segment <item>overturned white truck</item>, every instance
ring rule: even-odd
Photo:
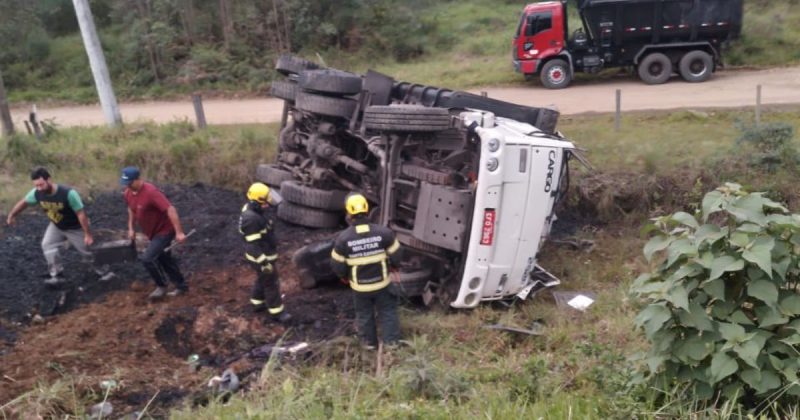
[[[403,247],[403,261],[392,280],[405,296],[422,296],[426,303],[438,300],[457,308],[472,308],[482,301],[526,297],[532,292],[559,282],[536,264],[537,254],[555,219],[554,208],[568,188],[568,161],[576,155],[575,147],[554,129],[559,114],[553,109],[525,107],[467,93],[401,82],[372,71],[363,76],[331,69],[321,69],[314,63],[287,54],[279,59],[275,68],[288,78],[272,83],[272,95],[286,100],[277,162],[258,166],[258,179],[279,189],[284,200],[278,207],[278,217],[288,222],[316,228],[335,228],[343,226],[343,199],[350,190],[363,193],[371,202],[370,219],[394,230]],[[301,248],[294,256],[303,287],[309,288],[332,277],[329,261],[333,232],[330,239]]]

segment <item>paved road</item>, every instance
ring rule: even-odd
[[[475,89],[475,93],[486,91],[490,97],[521,104],[534,106],[555,105],[565,114],[576,114],[588,112],[613,112],[615,105],[615,89],[622,89],[622,110],[739,107],[755,104],[756,86],[762,84],[762,104],[783,104],[800,103],[800,66],[753,71],[742,70],[718,72],[709,82],[697,84],[686,83],[676,77],[665,85],[648,86],[631,77],[621,77],[610,80],[598,80],[579,82],[564,90],[548,90],[536,85],[525,87]],[[282,101],[270,98],[257,99],[225,99],[204,101],[205,111],[209,124],[257,123],[275,122],[280,120]],[[187,119],[193,122],[194,114],[191,100],[181,101],[136,102],[120,104],[124,121],[150,120],[161,123]],[[99,104],[93,106],[39,107],[40,119],[53,119],[61,126],[100,125],[105,123]],[[13,109],[12,113],[16,123],[20,125],[28,109]]]

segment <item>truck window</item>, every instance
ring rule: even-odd
[[[526,16],[525,16],[524,12],[523,12],[520,17],[518,25],[515,33],[515,37],[519,37],[521,34],[522,28],[525,21]]]
[[[552,12],[541,12],[532,14],[527,17],[527,22],[525,34],[527,36],[533,36],[539,33],[552,28]]]

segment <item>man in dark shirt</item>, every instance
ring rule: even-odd
[[[77,191],[65,185],[60,185],[52,182],[50,174],[46,169],[41,167],[32,171],[31,176],[34,187],[26,196],[15,205],[9,214],[6,221],[8,225],[14,224],[16,216],[29,206],[38,204],[43,210],[50,221],[43,238],[41,246],[48,266],[49,277],[44,283],[48,285],[57,285],[64,282],[63,271],[63,266],[61,262],[61,249],[70,244],[81,254],[85,263],[93,263],[93,256],[89,249],[94,240],[90,231],[89,220],[84,210],[84,205]],[[95,269],[101,280],[107,280],[114,276],[106,267]]]
[[[122,170],[120,184],[126,187],[124,197],[128,207],[128,235],[131,240],[135,240],[134,220],[136,221],[150,241],[147,248],[139,258],[155,282],[157,287],[149,296],[150,299],[158,299],[165,295],[176,296],[188,291],[188,287],[176,261],[172,256],[170,251],[165,249],[171,244],[173,239],[179,243],[183,243],[186,238],[176,209],[156,186],[140,179],[140,170],[135,167],[127,167]],[[168,293],[165,277],[175,284],[176,289]]]

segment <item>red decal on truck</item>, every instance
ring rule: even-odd
[[[496,211],[493,209],[485,209],[483,221],[482,232],[480,244],[483,245],[491,245],[493,241],[494,229],[496,217]]]

